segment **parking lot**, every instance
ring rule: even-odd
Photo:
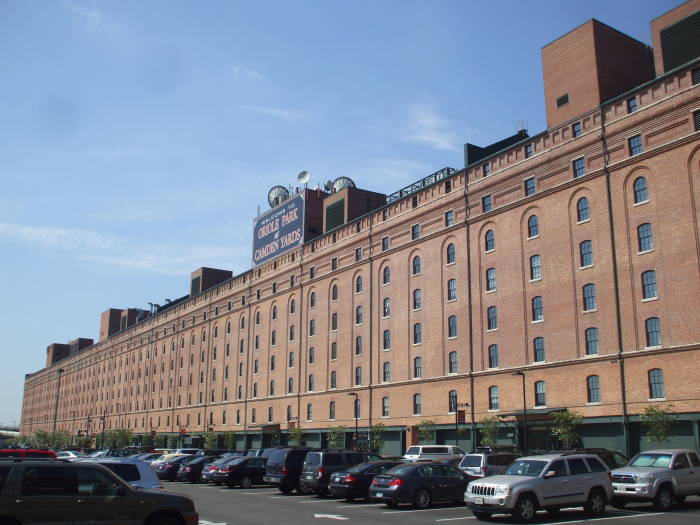
[[[451,505],[439,505],[423,510],[417,510],[405,505],[392,510],[378,503],[356,502],[350,503],[330,497],[324,498],[301,495],[282,495],[275,489],[261,486],[247,489],[219,487],[214,485],[194,484],[178,482],[164,482],[165,489],[189,495],[194,500],[202,525],[303,525],[315,522],[350,521],[360,525],[382,523],[394,525],[414,525],[432,523],[473,522],[477,521],[466,507]],[[664,525],[697,525],[700,521],[700,497],[690,497],[684,505],[666,513],[653,512],[650,505],[631,505],[622,511],[609,507],[606,513],[599,518],[587,519],[581,509],[566,509],[554,518],[543,512],[537,522],[545,524],[603,522],[614,520],[619,521],[619,525],[650,525],[659,523],[663,520]],[[514,523],[510,516],[495,515],[491,521],[495,523]]]

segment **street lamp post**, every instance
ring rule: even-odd
[[[354,397],[353,408],[353,413],[355,421],[354,445],[354,449],[357,450],[358,448],[358,413],[357,406],[359,399],[358,394],[354,392],[349,392],[351,393],[346,394]]]
[[[528,427],[527,418],[526,397],[525,374],[521,371],[511,372],[511,375],[516,376],[520,376],[522,379],[523,408],[523,444],[524,448],[523,453],[527,453],[529,449],[528,442]]]
[[[57,382],[56,398],[55,400],[54,415],[53,419],[52,432],[56,433],[57,419],[57,415],[60,396],[60,392],[61,378],[65,369],[61,368],[57,370],[58,377]]]
[[[100,415],[100,420],[102,424],[101,438],[100,443],[100,448],[104,448],[104,437],[105,433],[106,417],[106,408],[105,411],[101,417]]]

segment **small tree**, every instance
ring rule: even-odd
[[[206,432],[204,435],[204,448],[207,449],[213,449],[217,447],[217,434],[213,432]]]
[[[371,434],[370,451],[379,454],[384,446],[385,440],[386,426],[382,423],[378,423],[370,428]]]
[[[32,440],[33,446],[37,448],[46,448],[49,446],[51,437],[49,432],[44,430],[36,430],[33,435]]]
[[[69,431],[61,429],[50,433],[49,438],[49,446],[56,450],[63,448],[69,444],[71,440],[71,436]]]
[[[154,444],[154,448],[158,449],[162,449],[165,448],[166,444],[166,436],[164,435],[157,435],[153,438]]]
[[[87,449],[92,448],[92,438],[87,436],[82,436],[77,439],[76,444],[80,449]]]
[[[290,443],[296,446],[300,446],[303,441],[303,433],[301,429],[297,426],[293,427],[295,428],[289,430],[288,433]]]
[[[484,418],[481,422],[481,426],[480,430],[481,434],[480,444],[484,446],[495,446],[497,443],[497,439],[500,423],[499,418],[493,416]]]
[[[178,442],[178,435],[172,434],[167,437],[167,447],[170,448],[177,448]]]
[[[659,446],[668,440],[671,435],[675,420],[671,414],[672,404],[667,407],[662,407],[658,405],[652,405],[647,407],[641,417],[642,422],[646,430],[647,438],[654,446]]]
[[[154,444],[154,440],[152,435],[151,434],[147,434],[142,436],[142,438],[141,442],[144,447],[153,448]]]
[[[133,442],[133,434],[132,430],[128,429],[116,429],[110,433],[112,442],[115,448],[122,448],[132,444]]]
[[[235,448],[236,440],[236,433],[232,431],[228,431],[224,433],[224,448],[228,449],[230,450]]]
[[[433,420],[426,419],[421,421],[418,425],[418,437],[420,443],[433,443],[435,440],[435,428],[437,423]]]
[[[576,413],[565,410],[553,413],[554,425],[551,429],[551,433],[561,441],[564,448],[571,448],[578,439],[580,439],[580,435],[577,431],[578,426],[582,423],[583,418]]]
[[[341,425],[329,429],[328,438],[328,443],[329,447],[336,448],[344,448],[346,440],[346,427]]]

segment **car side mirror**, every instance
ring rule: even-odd
[[[545,473],[544,478],[547,479],[553,478],[557,476],[557,472],[554,470],[550,470]]]

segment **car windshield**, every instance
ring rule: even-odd
[[[462,459],[460,466],[465,467],[481,467],[481,462],[482,456],[478,455],[465,455]]]
[[[419,448],[417,447],[409,447],[406,452],[406,455],[418,455],[420,452]]]
[[[639,467],[667,468],[670,466],[672,455],[670,454],[663,454],[643,453],[634,457],[628,466]]]
[[[244,462],[249,458],[245,457],[238,457],[236,458],[235,458],[226,462],[225,464],[230,465],[238,465]]]
[[[401,465],[393,468],[386,472],[386,474],[391,475],[402,475],[410,473],[416,468],[416,464],[409,464],[405,465]]]
[[[538,477],[547,464],[547,461],[531,460],[519,460],[515,462],[506,470],[505,475],[533,477]]]

